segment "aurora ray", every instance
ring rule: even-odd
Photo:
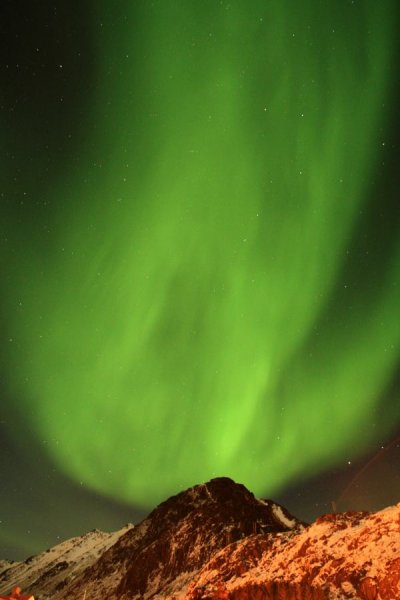
[[[398,287],[399,246],[379,266],[381,284],[366,291],[340,279],[368,202],[387,125],[392,61],[396,34],[393,2],[330,3],[272,0],[268,2],[143,2],[93,5],[96,69],[93,99],[80,125],[82,140],[79,160],[63,171],[44,194],[50,203],[54,196],[61,198],[49,224],[49,237],[33,236],[7,255],[8,282],[6,308],[9,325],[9,389],[17,401],[16,409],[40,439],[45,439],[48,454],[71,478],[108,495],[148,507],[185,487],[218,475],[232,476],[257,493],[272,493],[298,477],[323,470],[351,452],[356,457],[378,432],[370,428],[399,356]],[[400,419],[394,408],[381,426],[386,432]]]

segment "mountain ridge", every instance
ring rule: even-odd
[[[352,512],[324,515],[310,525],[303,523],[273,500],[258,499],[244,486],[226,478],[217,478],[188,489],[164,501],[136,526],[128,525],[116,532],[109,534],[95,530],[62,543],[44,553],[20,563],[0,562],[0,595],[17,584],[35,595],[36,600],[68,600],[85,596],[88,600],[178,600],[260,599],[279,600],[400,600],[400,504],[376,513]]]

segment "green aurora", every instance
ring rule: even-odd
[[[393,2],[237,1],[100,2],[93,8],[94,84],[79,126],[80,145],[76,161],[67,163],[40,196],[41,203],[59,199],[48,220],[49,235],[25,234],[10,226],[7,212],[2,225],[12,231],[7,255],[8,389],[15,400],[15,410],[61,470],[76,481],[107,496],[148,508],[178,490],[217,475],[231,476],[257,493],[270,495],[296,479],[318,473],[365,450],[370,442],[399,424],[399,409],[387,410],[376,430],[375,419],[399,358],[399,244],[362,279],[375,278],[370,285],[355,285],[344,273],[351,256],[353,242],[370,202],[393,102],[391,86],[396,33]]]

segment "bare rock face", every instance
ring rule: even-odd
[[[24,591],[34,594],[36,599],[40,600],[52,597],[57,597],[63,589],[90,565],[98,560],[100,556],[124,534],[134,526],[128,525],[115,533],[105,533],[98,530],[91,531],[85,534],[63,542],[56,546],[36,556],[32,556],[21,562],[14,562],[0,561],[0,594],[8,594],[14,586],[18,585],[22,587]]]
[[[92,600],[284,600],[400,600],[400,504],[376,513],[354,512],[324,515],[309,527],[298,521],[281,506],[270,500],[257,500],[245,487],[226,478],[219,478],[189,489],[165,501],[137,526],[129,526],[111,535],[96,531],[68,541],[22,563],[0,563],[0,593],[18,584],[41,600],[66,600],[86,598]]]
[[[217,553],[203,568],[185,596],[186,600],[207,600],[225,598],[235,600],[263,598],[269,600],[332,600],[349,598],[355,600],[400,600],[400,504],[374,514],[359,512],[326,515],[304,530],[265,536],[257,535],[231,545]]]
[[[14,565],[17,564],[15,561],[0,560],[0,576],[7,570]]]
[[[273,534],[290,530],[301,524],[283,508],[271,501],[259,501],[243,486],[227,478],[217,478],[205,484],[196,486],[169,499],[158,507],[139,525],[125,535],[71,586],[66,589],[64,598],[78,597],[83,589],[87,589],[87,596],[91,598],[106,594],[108,598],[123,599],[158,597],[172,598],[174,594],[189,584],[200,569],[219,550],[236,541],[258,534]]]

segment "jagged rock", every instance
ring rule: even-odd
[[[48,596],[55,598],[58,592],[93,563],[97,561],[102,554],[133,526],[129,524],[118,532],[106,533],[96,530],[63,542],[53,548],[47,550],[36,556],[32,556],[21,562],[7,563],[3,561],[5,568],[0,571],[0,594],[7,594],[14,586],[19,585],[26,591],[34,594],[38,600],[44,599]]]
[[[287,531],[300,523],[283,508],[271,501],[259,501],[243,486],[227,478],[218,478],[180,493],[159,505],[141,524],[121,538],[94,566],[83,575],[67,593],[76,595],[84,586],[89,597],[98,592],[99,585],[109,597],[118,599],[147,598],[154,594],[160,594],[167,589],[170,594],[192,580],[193,576],[211,557],[215,552],[233,542],[258,533],[275,533]],[[178,587],[175,581],[180,578]]]
[[[353,512],[324,515],[309,527],[297,520],[281,506],[270,500],[257,500],[245,487],[226,478],[219,478],[189,489],[163,502],[141,523],[135,527],[129,526],[113,534],[105,534],[96,530],[84,536],[70,540],[22,563],[0,563],[0,594],[17,583],[40,599],[66,600],[83,598],[84,592],[89,600],[182,600],[400,600],[400,504],[377,513]]]
[[[209,600],[224,597],[235,600],[263,598],[277,600],[332,600],[348,598],[354,600],[400,600],[400,504],[377,513],[353,512],[326,515],[304,530],[274,535],[256,536],[231,545],[217,553],[201,571],[188,590],[185,600]]]

